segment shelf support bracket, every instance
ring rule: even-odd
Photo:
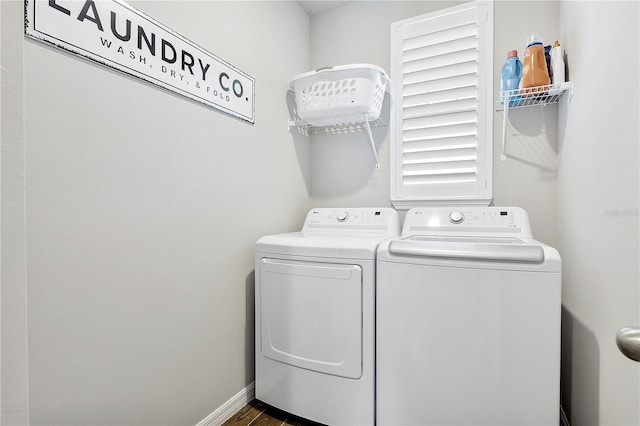
[[[373,154],[375,159],[376,165],[376,169],[380,168],[378,156],[375,145],[370,126],[368,118],[366,114],[364,116],[364,126],[367,132],[367,133]]]
[[[502,134],[501,153],[500,160],[505,162],[506,158],[506,142],[508,122],[508,116],[510,100],[509,97],[509,91],[507,91],[504,96],[504,106],[503,125]]]

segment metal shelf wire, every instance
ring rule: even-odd
[[[318,126],[311,125],[301,120],[297,119],[298,120],[289,120],[289,127],[297,127],[300,132],[305,135],[330,134],[346,134],[365,130],[367,126],[365,121],[334,124],[330,125]],[[369,126],[373,128],[388,125],[383,119],[378,119],[373,121],[369,121]]]
[[[564,94],[572,91],[572,82],[564,82],[564,83],[545,85],[526,89],[518,89],[501,91],[496,111],[504,111],[504,104],[508,99],[508,109],[527,107],[557,103]]]

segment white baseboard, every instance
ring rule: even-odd
[[[235,395],[197,424],[196,426],[220,426],[243,407],[255,398],[255,382],[250,383],[250,384]]]

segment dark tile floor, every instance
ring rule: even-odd
[[[225,422],[222,426],[314,426],[323,426],[317,423],[301,418],[297,417],[268,405],[254,399]]]

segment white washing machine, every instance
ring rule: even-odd
[[[256,334],[256,399],[301,417],[329,425],[374,425],[375,370],[375,261],[377,247],[381,241],[400,234],[397,213],[392,209],[351,208],[347,209],[314,209],[309,212],[300,232],[262,237],[256,244],[255,266]]]
[[[475,207],[412,209],[407,214],[401,236],[379,245],[377,266],[377,425],[558,425],[559,419],[561,284],[561,258],[556,250],[533,239],[526,211],[519,208]]]

